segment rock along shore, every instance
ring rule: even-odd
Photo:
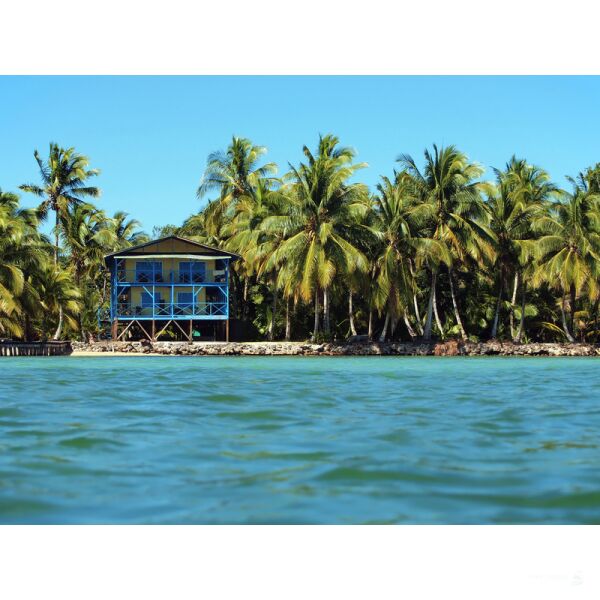
[[[317,344],[297,342],[178,342],[163,341],[157,342],[142,341],[96,342],[91,343],[71,342],[75,356],[79,353],[120,353],[166,355],[205,356],[244,356],[248,355],[287,356],[364,356],[385,355],[408,356],[487,356],[491,355],[504,356],[600,356],[600,345],[587,344],[535,343],[525,344],[494,341],[476,343],[451,340],[446,342],[430,343],[406,342],[389,342],[385,343],[369,342],[336,344],[332,343]]]

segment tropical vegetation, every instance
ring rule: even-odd
[[[210,155],[196,191],[200,208],[182,223],[155,227],[150,235],[143,232],[140,223],[121,210],[110,217],[101,207],[101,190],[90,183],[99,173],[86,156],[52,142],[46,159],[34,151],[38,181],[20,186],[30,200],[39,199],[34,208],[24,208],[17,194],[0,191],[0,336],[21,339],[93,339],[107,333],[97,315],[110,299],[110,283],[103,265],[104,254],[165,235],[175,234],[240,254],[232,272],[231,314],[243,323],[248,339],[343,339],[357,335],[379,340],[486,339],[525,341],[598,341],[600,298],[600,163],[567,180],[569,189],[561,189],[542,168],[513,155],[503,168],[491,168],[489,179],[484,168],[454,146],[427,148],[422,159],[399,153],[397,161],[372,190],[359,179],[367,165],[356,161],[356,152],[333,135],[320,136],[314,149],[302,147],[303,160],[279,174],[277,165],[266,161],[267,148],[235,136],[225,150]],[[54,223],[45,225],[51,213]]]

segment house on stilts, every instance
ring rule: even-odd
[[[154,341],[158,339],[217,340],[229,341],[229,276],[231,262],[237,259],[238,255],[173,235],[167,237],[124,249],[105,256],[105,263],[110,272],[111,289],[110,308],[103,320],[110,322],[111,339],[115,340],[128,339],[147,339]]]

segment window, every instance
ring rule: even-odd
[[[153,297],[151,293],[143,291],[141,296],[141,300],[142,308],[151,308],[153,305]],[[163,301],[160,292],[155,292],[154,298],[155,300],[155,304],[158,305],[162,304]]]
[[[179,281],[182,283],[200,283],[205,281],[206,266],[204,262],[195,261],[191,262],[179,262]]]
[[[193,293],[189,292],[178,292],[178,304],[180,308],[191,308],[193,303]]]
[[[144,283],[153,282],[163,282],[162,271],[162,261],[138,261],[136,264],[136,282]]]

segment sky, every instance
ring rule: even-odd
[[[546,169],[559,185],[567,185],[564,178],[600,161],[600,77],[549,77],[357,76],[285,77],[277,76],[179,77],[53,76],[0,77],[0,189],[16,192],[19,184],[39,182],[34,148],[46,157],[51,140],[90,157],[92,167],[102,171],[94,181],[103,191],[98,203],[109,215],[122,209],[138,220],[149,233],[155,225],[178,224],[205,204],[195,196],[209,152],[226,148],[233,134],[251,139],[254,143],[268,147],[267,160],[278,163],[280,175],[302,160],[302,146],[316,147],[319,134],[335,133],[344,145],[356,148],[358,161],[370,164],[357,178],[373,188],[381,175],[391,175],[398,154],[409,153],[421,164],[425,147],[453,144],[487,169],[486,176],[493,177],[489,167],[502,167],[514,154]],[[39,201],[34,197],[21,192],[23,205],[34,206]]]

